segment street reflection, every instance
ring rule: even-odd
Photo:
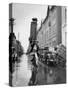
[[[20,58],[20,63],[18,63],[18,67],[15,67],[16,69],[14,73],[13,74],[13,85],[16,86],[24,86],[28,85],[29,79],[30,81],[31,73],[31,69],[29,68],[28,61],[28,56],[25,54],[23,54]]]
[[[13,74],[13,81],[12,79],[13,86],[22,86],[35,85],[39,85],[54,84],[65,83],[66,77],[66,72],[65,68],[61,68],[56,66],[57,67],[52,66],[48,66],[48,65],[43,63],[39,61],[38,62],[37,67],[36,64],[34,61],[35,60],[34,55],[32,59],[32,56],[25,54],[23,54],[20,58],[20,62],[16,63],[15,64],[15,70]]]

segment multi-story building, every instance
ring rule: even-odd
[[[36,40],[37,30],[37,18],[33,18],[31,24],[30,32],[30,36],[29,40],[32,41]]]
[[[40,48],[49,47],[54,47],[60,44],[61,42],[64,46],[66,43],[65,39],[66,41],[65,37],[66,39],[66,7],[62,6],[64,7],[60,6],[48,6],[47,15],[43,22],[42,23],[38,31],[37,37],[37,41],[40,42],[38,44]]]
[[[37,18],[32,18],[32,20],[30,28],[30,35],[29,40],[29,44],[28,48],[27,53],[31,51],[32,51],[36,41],[37,31]]]

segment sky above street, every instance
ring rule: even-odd
[[[13,7],[12,12],[13,18],[15,18],[14,31],[17,39],[19,39],[21,43],[24,48],[25,52],[27,50],[29,43],[28,39],[30,34],[30,25],[33,17],[36,17],[38,20],[37,24],[38,24],[37,28],[39,28],[41,21],[42,19],[42,22],[45,18],[47,14],[47,5],[43,5],[33,4],[27,4],[17,3],[13,3]]]

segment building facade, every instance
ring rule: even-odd
[[[66,41],[62,41],[64,40],[63,39],[65,40],[66,36],[65,33],[66,35],[66,19],[65,21],[66,17],[66,10],[65,12],[66,8],[67,7],[55,6],[48,6],[47,15],[45,19],[42,23],[38,31],[37,37],[37,41],[40,42],[38,44],[40,48],[49,47],[54,47],[60,44],[61,43],[63,43],[65,46]]]
[[[30,32],[30,36],[29,40],[32,41],[36,40],[37,30],[37,18],[33,18],[31,24]]]
[[[30,28],[30,34],[29,41],[29,45],[27,50],[27,54],[28,53],[32,51],[36,41],[37,31],[37,18],[32,18],[32,20]]]
[[[67,23],[66,19],[67,19],[66,13],[67,11],[65,6],[63,7],[62,8],[62,43],[65,47],[66,45],[66,43],[67,39],[66,41],[67,34],[67,30],[66,32],[67,27],[66,29],[67,25],[66,21]]]

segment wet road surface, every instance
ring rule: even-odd
[[[36,75],[35,79],[36,77],[36,85],[41,85],[52,84],[56,84],[65,83],[66,81],[66,69],[64,68],[54,67],[50,67],[46,65],[42,64],[44,63],[38,62],[38,66]],[[12,79],[13,83],[12,81],[14,87],[15,86],[28,86],[28,84],[32,75],[32,67],[30,59],[31,61],[31,57],[27,58],[29,57],[25,54],[23,55],[22,55],[20,59],[20,63],[17,64],[16,62],[15,66],[16,64],[15,68],[16,66],[15,71],[13,74],[13,81]],[[19,67],[16,67],[17,66]]]
[[[14,87],[15,86],[27,86],[31,76],[31,70],[29,68],[28,62],[28,58],[26,54],[25,54],[21,56],[20,60],[21,60],[19,64],[18,62],[18,67],[16,67],[16,69],[14,73],[13,74],[13,83],[12,81]]]

